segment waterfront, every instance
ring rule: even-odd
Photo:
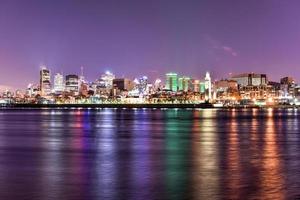
[[[300,109],[132,109],[1,109],[0,117],[0,199],[7,199],[294,199],[300,196],[300,135],[299,131],[300,117]]]

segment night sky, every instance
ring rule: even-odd
[[[165,72],[173,71],[183,75],[188,75],[198,78],[204,77],[205,70],[211,71],[214,79],[226,78],[229,73],[252,72],[267,73],[272,80],[277,80],[282,76],[294,76],[298,81],[300,74],[300,1],[284,0],[197,0],[193,1],[183,0],[138,0],[134,1],[126,0],[90,1],[82,0],[78,1],[48,0],[0,0],[0,85],[8,85],[25,88],[29,82],[38,82],[39,68],[41,64],[47,65],[53,73],[59,72],[68,73],[80,73],[80,66],[84,66],[85,75],[87,79],[92,81],[99,77],[105,70],[110,70],[118,76],[132,78],[144,75],[148,75],[151,79],[158,77],[163,78]]]

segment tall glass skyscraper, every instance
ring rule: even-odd
[[[42,66],[40,72],[40,86],[41,96],[46,96],[50,94],[51,92],[51,86],[50,71],[44,66]]]
[[[191,87],[190,88],[191,83],[191,79],[190,77],[182,76],[184,77],[180,77],[178,80],[179,88],[180,91],[184,91],[187,92]]]
[[[175,73],[167,73],[166,76],[166,89],[171,90],[176,92],[178,89],[178,75]]]
[[[64,78],[62,74],[58,73],[54,76],[54,92],[57,94],[62,93],[64,90]]]

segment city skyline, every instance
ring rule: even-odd
[[[205,1],[182,3],[178,1],[155,1],[151,2],[129,1],[125,2],[109,1],[60,1],[55,3],[42,1],[2,1],[0,9],[0,66],[2,70],[0,77],[0,85],[11,86],[15,88],[24,88],[30,82],[37,81],[39,66],[45,64],[53,71],[66,74],[75,73],[80,74],[80,67],[84,66],[85,74],[91,81],[99,78],[103,71],[110,70],[121,77],[138,77],[146,74],[150,79],[163,78],[163,74],[174,71],[180,74],[199,77],[208,70],[217,79],[228,77],[229,73],[255,72],[268,74],[271,80],[277,80],[285,76],[293,76],[298,82],[300,74],[297,70],[300,60],[297,54],[300,49],[298,36],[300,32],[300,25],[296,23],[300,16],[297,9],[300,5],[297,1],[284,2],[280,1],[251,1],[243,2],[231,0],[224,2]]]

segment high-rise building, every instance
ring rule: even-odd
[[[84,69],[82,65],[81,67],[80,70],[81,68],[81,73],[79,77],[79,80],[80,84],[85,83],[85,78],[83,73],[83,69]]]
[[[162,88],[162,81],[160,79],[156,79],[154,83],[154,90],[157,91],[161,90]]]
[[[212,87],[211,78],[209,72],[207,72],[205,78],[205,99],[210,101],[212,98]]]
[[[294,97],[295,95],[295,86],[296,88],[295,80],[291,77],[283,77],[285,78],[281,78],[280,80],[282,95],[284,97]]]
[[[146,94],[147,92],[148,81],[148,77],[146,76],[144,76],[138,79],[138,84],[136,84],[136,86],[138,90],[139,94]]]
[[[244,73],[246,74],[241,74],[233,76],[231,79],[236,81],[237,82],[239,86],[243,87],[244,86],[254,86],[267,85],[268,83],[267,77],[266,74],[262,74],[248,73]]]
[[[64,78],[62,74],[58,73],[54,76],[54,92],[57,94],[61,94],[64,90]]]
[[[179,88],[180,91],[184,91],[187,92],[191,87],[191,78],[189,77],[182,76],[184,77],[180,77],[178,80]]]
[[[113,82],[113,86],[122,91],[126,91],[125,90],[129,91],[133,89],[134,87],[134,82],[132,80],[124,78],[116,78],[118,79],[114,79]]]
[[[104,84],[107,89],[112,89],[113,85],[113,80],[115,79],[115,75],[108,71],[106,71],[105,74],[104,73],[101,77],[101,80],[103,80]]]
[[[79,92],[79,77],[76,75],[67,75],[66,78],[65,90],[69,92],[74,92],[76,94],[80,93]]]
[[[51,92],[51,80],[50,71],[44,66],[43,65],[40,71],[40,86],[41,96],[46,96],[50,94]]]
[[[178,89],[178,77],[176,73],[167,73],[166,76],[166,83],[165,87],[168,91],[169,90],[176,92]]]
[[[295,84],[295,80],[291,77],[284,77],[280,79],[280,83],[282,84],[289,85],[294,85]]]

